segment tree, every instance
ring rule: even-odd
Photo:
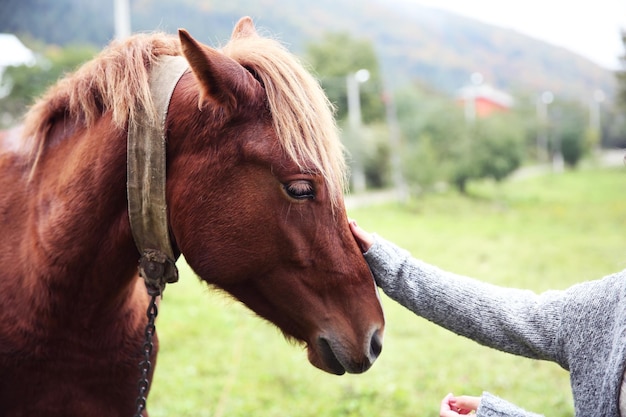
[[[618,102],[619,106],[614,106],[614,108],[603,114],[609,118],[607,122],[608,130],[604,139],[604,145],[611,147],[622,147],[626,146],[626,29],[620,34],[625,51],[621,57],[622,70],[616,71]]]
[[[337,119],[343,119],[347,118],[347,75],[363,69],[369,70],[370,76],[368,81],[360,85],[360,94],[362,118],[365,124],[376,122],[384,119],[384,107],[381,99],[382,89],[382,84],[378,60],[372,42],[366,39],[357,39],[352,37],[347,33],[326,33],[320,42],[308,44],[306,48],[306,58],[320,78],[323,86],[329,98],[337,107]]]
[[[412,190],[424,190],[439,182],[443,181],[453,185],[463,194],[466,190],[467,183],[473,179],[488,178],[501,181],[519,167],[525,154],[524,145],[526,135],[522,119],[516,113],[504,114],[496,114],[470,123],[464,118],[463,109],[449,97],[433,92],[429,92],[422,87],[405,88],[398,95],[398,115],[406,147],[404,166],[404,174]]]
[[[6,127],[16,123],[39,95],[66,73],[74,70],[81,64],[94,56],[97,51],[93,46],[79,46],[75,45],[64,48],[53,46],[45,47],[43,54],[38,60],[37,64],[31,67],[27,66],[9,67],[2,76],[2,83],[10,86],[10,92],[7,96],[0,99],[0,127]]]
[[[623,69],[616,71],[616,75],[618,83],[618,97],[621,105],[626,108],[626,52],[620,58],[622,65]],[[622,31],[621,35],[622,43],[626,51],[626,35],[626,31]]]
[[[475,147],[472,151],[476,160],[478,178],[491,178],[496,181],[501,181],[507,177],[521,165],[524,154],[524,134],[519,120],[515,114],[500,114],[477,121],[475,136]]]
[[[574,168],[585,155],[589,153],[595,144],[590,140],[591,136],[588,125],[588,115],[586,109],[576,102],[564,100],[560,100],[555,102],[553,106],[552,117],[554,120],[553,125],[551,142],[552,152],[561,152],[565,164],[569,167]]]
[[[429,189],[434,185],[440,182],[449,182],[452,172],[456,168],[457,154],[463,135],[464,124],[462,110],[456,106],[448,97],[418,84],[412,84],[398,91],[396,97],[397,115],[403,139],[403,173],[410,189],[416,192],[421,192]]]
[[[373,186],[383,186],[387,181],[389,166],[389,148],[379,139],[383,130],[379,127],[385,117],[385,108],[382,99],[382,84],[378,60],[372,42],[366,39],[355,39],[347,33],[326,33],[319,42],[308,44],[306,48],[306,59],[320,79],[322,85],[330,101],[336,106],[337,112],[336,116],[342,129],[342,139],[350,155],[352,175],[351,180],[355,191],[361,191],[366,184]],[[348,122],[348,75],[353,76],[362,69],[367,70],[369,77],[367,81],[358,84],[361,123],[354,125]]]

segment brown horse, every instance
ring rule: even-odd
[[[138,35],[104,50],[100,55],[54,86],[27,114],[24,126],[0,136],[0,213],[2,236],[0,243],[0,416],[130,416],[134,413],[149,298],[143,281],[137,276],[139,254],[130,228],[127,194],[127,135],[130,123],[158,123],[149,86],[150,71],[163,56],[184,56],[188,66],[173,89],[166,120],[167,178],[165,183],[169,236],[176,255],[181,253],[201,279],[231,294],[261,316],[278,326],[286,336],[305,344],[311,364],[333,374],[364,372],[380,353],[384,322],[375,284],[348,227],[342,196],[345,166],[331,107],[318,84],[278,42],[258,36],[249,17],[239,21],[228,44],[219,51],[202,45],[182,30],[175,36],[162,34]],[[148,113],[148,122],[139,120],[140,112]]]

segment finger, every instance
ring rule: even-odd
[[[453,393],[448,393],[442,400],[440,404],[440,417],[456,417],[459,415],[451,408],[450,401],[453,397]]]
[[[349,219],[349,225],[352,233],[357,241],[363,252],[367,252],[373,244],[373,238],[370,233],[366,232],[365,230],[358,226],[357,222],[353,219]]]
[[[469,396],[458,396],[450,399],[450,404],[453,409],[455,408],[458,409],[460,414],[464,414],[477,410],[480,404],[481,397]],[[461,411],[466,411],[463,413]]]

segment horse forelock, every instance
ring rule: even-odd
[[[319,83],[304,67],[298,59],[276,40],[255,36],[232,39],[222,50],[225,54],[253,72],[261,81],[265,88],[275,130],[281,144],[287,155],[297,163],[303,171],[315,171],[323,176],[327,185],[333,206],[337,206],[345,188],[347,174],[344,153],[334,116],[334,109]]]
[[[107,111],[111,111],[113,124],[118,128],[123,129],[141,107],[147,110],[148,116],[153,122],[157,120],[149,87],[149,71],[155,59],[162,55],[180,55],[180,44],[177,37],[161,33],[135,35],[124,41],[114,41],[93,59],[59,81],[53,86],[31,107],[24,120],[24,137],[31,141],[31,158],[35,163],[46,145],[46,141],[53,126],[59,120],[71,121],[85,127],[90,127]]]

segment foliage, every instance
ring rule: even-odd
[[[391,151],[388,139],[389,133],[386,124],[379,123],[365,127],[365,134],[368,146],[363,156],[364,169],[367,183],[369,188],[384,188],[390,186],[391,178],[390,180],[391,170],[390,164],[391,158]]]
[[[440,94],[418,86],[401,90],[397,94],[397,116],[404,141],[403,162],[403,173],[411,190],[418,193],[429,188],[442,181],[450,180],[451,173],[457,168],[456,156],[461,155],[459,138],[463,138],[464,132],[464,124],[462,112],[452,101]]]
[[[515,114],[502,114],[475,121],[473,148],[470,153],[475,156],[477,168],[478,178],[491,178],[497,181],[503,180],[521,165],[525,151],[523,147],[524,141],[524,134],[519,121]]]
[[[617,106],[606,109],[602,113],[606,120],[602,123],[603,127],[608,126],[603,132],[603,145],[622,148],[626,147],[626,28],[621,31],[621,39],[624,49],[620,58],[621,68],[615,72],[617,88],[616,100]]]
[[[625,50],[621,57],[622,68],[616,72],[616,76],[618,84],[618,90],[617,94],[619,102],[624,110],[626,107],[626,28],[621,33],[621,39]]]
[[[416,141],[409,143],[405,146],[406,149],[404,153],[403,164],[404,169],[403,172],[404,178],[411,190],[411,194],[419,194],[424,190],[430,189],[439,181],[443,178],[442,169],[439,165],[436,151],[433,139],[429,134],[424,134]]]
[[[7,96],[0,99],[0,127],[10,125],[17,122],[34,100],[66,73],[75,69],[81,64],[94,56],[97,51],[92,46],[78,45],[62,48],[51,46],[45,48],[36,65],[31,67],[25,65],[7,68],[2,77],[2,84],[10,86],[10,92]]]
[[[417,88],[406,89],[399,95],[398,116],[405,139],[407,151],[404,159],[405,175],[411,189],[419,191],[426,189],[439,182],[447,182],[463,192],[466,188],[468,181],[483,178],[492,178],[499,181],[505,178],[521,165],[525,152],[524,148],[525,134],[521,120],[514,114],[498,114],[471,122],[463,118],[463,109],[449,98]]]
[[[626,106],[621,108],[617,106],[608,109],[604,109],[602,116],[604,118],[602,124],[603,128],[602,143],[602,147],[613,148],[618,148],[622,149],[626,148]]]
[[[363,171],[367,185],[371,188],[380,188],[388,185],[389,167],[390,156],[386,130],[382,122],[385,116],[385,107],[382,99],[383,89],[378,59],[371,41],[366,39],[357,39],[346,33],[326,33],[319,42],[312,42],[307,45],[306,60],[318,76],[327,95],[336,108],[336,116],[342,128],[342,139],[349,153],[352,162],[353,174],[358,169]],[[358,84],[360,111],[360,119],[357,126],[350,126],[349,115],[348,98],[348,76],[352,76],[361,69],[369,71],[369,79]]]
[[[585,155],[589,154],[593,145],[591,132],[587,126],[589,117],[583,107],[579,104],[575,102],[566,100],[557,100],[552,106],[550,110],[551,126],[550,140],[552,153],[559,152],[562,154],[564,161],[568,166],[573,168],[577,166],[580,161]]]
[[[439,401],[448,393],[475,395],[487,390],[537,413],[554,417],[573,416],[573,408],[568,373],[555,364],[518,357],[489,349],[444,330],[418,317],[381,294],[386,318],[385,343],[382,354],[371,370],[361,375],[334,376],[325,374],[310,365],[302,348],[285,341],[278,330],[254,316],[238,303],[200,283],[181,260],[181,280],[166,289],[157,320],[160,348],[154,384],[149,397],[148,410],[152,417],[175,416],[338,417],[374,415],[384,417],[437,416]],[[599,278],[624,267],[626,201],[619,191],[626,187],[624,167],[613,170],[588,171],[584,169],[496,185],[491,181],[476,181],[469,184],[470,199],[452,191],[425,196],[407,206],[392,204],[350,210],[349,214],[363,226],[401,245],[417,257],[446,269],[499,285],[529,289],[538,292],[554,289],[564,289],[578,282]]]
[[[319,42],[309,43],[306,49],[307,60],[312,66],[320,78],[323,86],[329,98],[337,107],[337,119],[345,119],[348,113],[347,98],[347,76],[361,69],[369,70],[370,78],[359,86],[362,118],[365,124],[382,120],[384,116],[384,108],[381,98],[382,90],[382,84],[377,56],[371,40],[354,38],[347,33],[327,33]]]
[[[590,148],[586,142],[584,137],[591,137],[591,132],[587,129],[582,132],[574,129],[570,126],[563,128],[560,134],[560,143],[562,155],[565,163],[568,167],[573,168],[577,167],[583,156],[589,153]]]

